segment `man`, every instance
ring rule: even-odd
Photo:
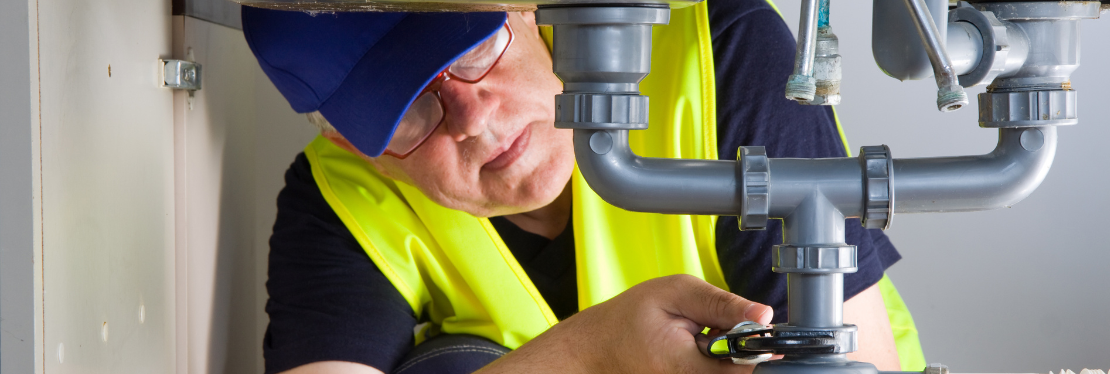
[[[268,372],[466,372],[487,364],[483,371],[740,371],[752,369],[708,359],[696,347],[706,341],[701,328],[726,329],[743,320],[771,323],[771,312],[755,301],[775,307],[774,322],[785,322],[785,279],[770,272],[770,246],[781,242],[781,228],[777,223],[764,232],[738,232],[735,217],[697,218],[627,213],[632,218],[661,223],[646,241],[615,230],[617,224],[585,209],[606,209],[582,204],[594,198],[575,173],[570,131],[553,128],[553,97],[562,87],[551,71],[550,55],[532,14],[305,14],[244,8],[244,32],[265,71],[298,112],[307,112],[323,132],[294,163],[287,175],[271,245],[268,313],[271,319],[264,346]],[[754,1],[712,1],[674,13],[670,28],[694,27],[684,16],[707,20],[711,34],[715,81],[716,145],[699,156],[734,160],[739,145],[766,145],[771,157],[828,157],[845,155],[830,108],[802,107],[781,97],[793,57],[793,42],[782,20],[766,2]],[[860,271],[845,279],[845,322],[860,325],[862,351],[849,357],[877,364],[883,371],[900,369],[878,281],[899,256],[882,232],[861,229],[855,220],[848,223],[848,243],[859,246]],[[622,243],[635,242],[649,262],[632,264]],[[611,242],[587,241],[598,236],[618,238]],[[498,360],[505,346],[516,350]],[[666,80],[668,73],[655,70],[652,74]],[[652,107],[667,108],[653,96]]]

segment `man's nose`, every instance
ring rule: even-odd
[[[445,124],[450,135],[455,141],[462,141],[468,138],[478,136],[486,131],[494,113],[499,104],[499,100],[496,95],[483,87],[481,83],[473,84],[457,81],[449,81],[444,83],[440,90],[441,97],[447,116]]]

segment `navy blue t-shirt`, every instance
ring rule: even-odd
[[[362,363],[389,373],[414,345],[413,328],[422,320],[365,253],[322,196],[312,177],[310,165],[301,153],[285,175],[286,185],[278,197],[278,214],[270,244],[267,312],[271,318],[263,344],[267,373],[276,373],[312,362],[334,360]],[[786,79],[792,71],[795,43],[783,19],[763,0],[708,1],[716,75],[719,158],[735,161],[738,146],[765,145],[770,157],[819,158],[846,155],[830,107],[803,106],[783,98]],[[786,276],[771,272],[771,246],[782,243],[781,221],[772,220],[765,231],[739,231],[736,216],[718,217],[716,232],[718,257],[731,292],[775,308],[775,323],[786,321]],[[553,240],[521,230],[506,219],[496,217],[490,220],[560,320],[578,311],[572,226]],[[846,222],[846,242],[858,246],[858,273],[845,275],[845,298],[850,298],[876,283],[900,255],[881,230],[864,230],[855,218]]]

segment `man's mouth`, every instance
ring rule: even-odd
[[[494,151],[487,159],[482,168],[483,170],[496,171],[504,169],[513,164],[520,156],[524,154],[528,147],[530,136],[530,126],[525,126],[523,130],[507,145],[501,147]]]

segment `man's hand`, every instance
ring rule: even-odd
[[[712,373],[719,372],[738,373],[751,372],[752,366],[736,365],[728,360],[710,359],[699,350],[708,340],[701,332],[704,327],[726,331],[741,321],[751,320],[764,324],[770,323],[773,312],[770,307],[749,301],[688,275],[676,275],[650,280],[636,286],[605,302],[589,308],[561,322],[536,338],[483,369],[480,373],[554,372],[565,373]]]

